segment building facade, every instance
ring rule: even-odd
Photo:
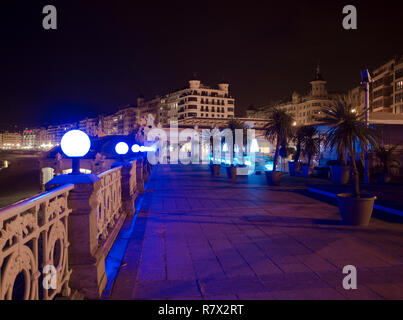
[[[154,116],[156,123],[160,123],[162,127],[169,125],[169,121],[178,120],[185,120],[191,118],[205,118],[224,119],[233,118],[235,114],[235,99],[229,94],[229,84],[223,83],[218,84],[217,88],[213,88],[202,84],[200,80],[190,80],[188,87],[147,101],[142,98],[138,99],[138,114],[139,118],[145,118],[149,113]]]
[[[372,71],[371,105],[370,107],[372,112],[384,112],[396,114],[403,114],[403,56],[397,56]]]
[[[34,128],[32,129],[25,129],[23,132],[23,142],[22,144],[24,148],[32,148],[37,149],[49,144],[50,142],[47,138],[47,130],[44,128]]]
[[[23,141],[23,137],[21,133],[15,132],[5,132],[1,134],[1,147],[5,149],[19,149],[22,147]]]
[[[301,95],[296,92],[293,93],[291,101],[273,104],[259,107],[249,107],[247,111],[247,118],[268,118],[270,113],[271,108],[275,107],[286,111],[294,118],[294,126],[306,125],[315,123],[315,116],[319,115],[322,107],[331,104],[336,94],[330,94],[327,90],[327,83],[321,75],[319,66],[318,66],[315,73],[314,79],[310,82],[311,88],[308,94],[304,95]]]

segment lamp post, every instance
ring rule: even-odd
[[[370,101],[369,97],[370,83],[372,79],[370,73],[368,69],[364,69],[362,70],[361,71],[361,76],[362,82],[365,86],[365,125],[368,126],[369,124],[369,105]],[[364,179],[364,183],[367,184],[369,183],[369,177],[368,156],[368,146],[366,143],[365,148],[365,164]]]
[[[90,149],[91,146],[91,142],[88,136],[85,132],[78,130],[71,130],[66,133],[62,138],[61,143],[61,148],[64,154],[72,159],[72,175],[77,175],[81,174],[80,171],[80,158],[86,155]]]

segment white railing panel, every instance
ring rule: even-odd
[[[68,217],[71,211],[68,207],[68,194],[75,186],[67,185],[23,201],[0,210],[0,300],[10,300],[16,297],[28,300],[42,299],[47,300],[53,299],[57,294],[61,293],[66,296],[70,294],[69,281],[71,273],[68,262],[68,249],[69,245],[68,232]]]

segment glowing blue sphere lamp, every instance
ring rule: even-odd
[[[138,144],[136,144],[132,146],[132,152],[135,153],[139,153],[141,148]]]
[[[90,149],[91,145],[91,141],[86,133],[80,130],[71,130],[64,134],[61,140],[61,148],[64,154],[72,159],[72,175],[80,175],[80,158],[86,155]]]
[[[119,162],[117,162],[114,166],[123,164],[124,161],[123,156],[127,154],[129,150],[129,147],[127,143],[123,142],[118,142],[115,147],[115,151],[119,156]]]
[[[128,153],[129,149],[128,145],[126,145],[128,144],[124,142],[120,142],[116,144],[115,149],[116,153],[122,156]]]

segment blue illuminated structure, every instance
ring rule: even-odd
[[[80,163],[79,165],[80,158],[86,155],[90,149],[91,145],[91,141],[86,133],[80,130],[72,130],[63,135],[61,142],[61,148],[64,154],[72,159],[72,175],[80,175]]]

